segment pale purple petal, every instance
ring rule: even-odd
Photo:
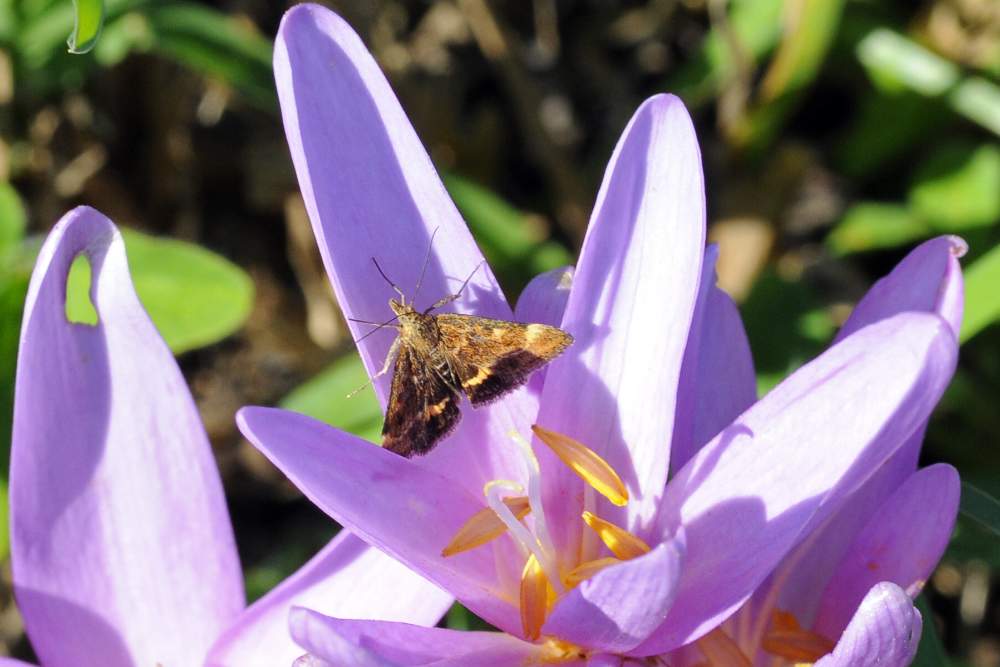
[[[908,439],[869,480],[845,500],[843,506],[826,525],[787,558],[789,571],[781,573],[784,584],[780,599],[781,607],[795,615],[801,624],[810,625],[815,617],[823,590],[851,542],[872,515],[883,503],[916,469],[924,434],[922,427]],[[961,324],[963,284],[958,258],[966,251],[965,243],[955,236],[944,236],[925,242],[909,253],[888,275],[877,282],[862,299],[839,333],[835,343],[863,327],[898,313],[916,310],[936,313],[946,320],[956,336]]]
[[[46,666],[199,665],[212,642],[244,607],[243,582],[219,477],[206,435],[186,385],[171,354],[143,310],[132,288],[122,238],[109,220],[95,210],[83,207],[71,211],[56,225],[39,254],[26,301],[18,363],[10,486],[12,562],[15,593],[34,651]],[[71,263],[79,253],[87,256],[92,268],[91,298],[100,321],[96,326],[68,323],[65,314],[66,281]]]
[[[539,656],[541,647],[500,632],[471,632],[434,628],[426,628],[408,624],[375,621],[347,620],[328,617],[306,609],[295,609],[291,616],[290,625],[293,636],[312,653],[327,657],[315,649],[316,644],[328,637],[335,636],[341,641],[357,647],[362,647],[372,655],[401,667],[432,665],[439,667],[446,665],[475,665],[479,667],[505,667],[522,664]]]
[[[307,665],[315,665],[315,659],[320,659],[320,666],[325,663],[355,667],[403,667],[399,663],[393,662],[376,653],[346,639],[340,633],[330,630],[324,622],[328,618],[303,608],[293,608],[289,616],[289,629],[291,634],[301,647],[307,650],[314,662],[304,661]]]
[[[5,657],[0,657],[0,667],[37,667],[30,663],[25,662],[11,658]]]
[[[292,663],[292,667],[337,667],[334,664],[316,657],[307,654],[299,657]]]
[[[684,554],[683,540],[672,540],[658,545],[648,554],[605,569],[567,593],[553,608],[542,630],[543,635],[552,635],[579,645],[611,652],[622,652],[630,650],[644,640],[662,623],[675,598]]]
[[[571,265],[549,271],[538,275],[529,282],[522,292],[517,302],[514,313],[515,321],[525,323],[539,323],[560,327],[572,285],[574,269]],[[543,367],[530,376],[527,387],[535,396],[540,395],[544,384],[547,367]]]
[[[914,598],[920,592],[948,544],[958,512],[960,485],[957,470],[945,464],[937,464],[921,470],[911,476],[882,506],[856,538],[826,588],[814,629],[828,636],[839,636],[870,588],[882,581],[893,582]]]
[[[526,285],[518,299],[514,312],[514,319],[519,322],[546,324],[552,326],[561,326],[574,278],[574,267],[568,266],[551,270],[536,276]]]
[[[785,562],[776,570],[775,577],[780,579],[779,605],[783,610],[793,614],[800,623],[807,627],[812,624],[822,599],[822,594],[832,574],[843,558],[853,539],[885,501],[915,471],[925,428],[925,424],[912,435],[856,490],[843,501],[841,507],[821,526],[786,557]],[[756,599],[766,597],[770,592],[767,587],[761,587],[754,595]]]
[[[700,153],[690,117],[679,98],[663,94],[647,100],[632,118],[612,156],[581,253],[562,327],[577,338],[571,352],[549,365],[538,424],[580,440],[608,460],[625,481],[631,496],[626,517],[616,517],[610,505],[600,511],[610,519],[618,520],[641,533],[657,509],[666,478],[678,380],[698,288],[704,244],[705,206]],[[552,514],[553,538],[563,553],[578,552],[584,491],[580,480],[562,464],[543,452],[546,509]]]
[[[589,657],[586,664],[586,667],[621,667],[623,661],[622,657],[609,654],[597,654]]]
[[[688,545],[679,594],[664,625],[632,654],[645,655],[665,652],[701,636],[738,608],[806,531],[823,521],[842,496],[862,482],[925,421],[955,369],[956,343],[947,324],[937,316],[907,312],[861,330],[792,375],[701,450],[669,483],[663,506],[676,513],[666,520],[667,535],[683,525]]]
[[[729,296],[716,286],[715,266],[719,248],[713,244],[706,250],[696,307],[686,347],[677,395],[676,410],[670,457],[671,468],[678,471],[706,443],[756,401],[756,377],[748,339],[738,309]]]
[[[961,325],[963,302],[963,282],[958,258],[965,254],[967,246],[961,238],[954,236],[942,236],[925,242],[910,252],[887,276],[876,282],[856,307],[837,335],[835,343],[857,330],[874,322],[899,313],[909,311],[936,312],[946,320],[957,338]]]
[[[473,276],[461,299],[442,309],[508,319],[512,314],[498,285],[385,78],[359,37],[343,19],[320,5],[301,4],[286,12],[275,44],[274,69],[287,138],[310,220],[338,301],[346,316],[380,323],[393,317],[387,301],[398,296],[374,269],[373,257],[407,296],[413,298],[433,234],[434,242],[416,306],[422,309],[458,289],[466,277]],[[453,435],[419,463],[444,472],[474,491],[490,479],[501,477],[524,479],[523,462],[512,447],[501,446],[511,428],[525,433],[538,408],[529,392],[519,391],[498,404],[476,410],[463,409],[464,419]],[[365,338],[358,348],[370,375],[380,370],[396,332],[390,328]],[[388,373],[375,382],[376,394],[385,406],[392,374]],[[348,323],[356,339],[372,330],[370,326]]]
[[[440,552],[468,519],[486,506],[483,496],[473,496],[452,481],[395,454],[305,416],[282,410],[262,408],[243,408],[236,417],[242,433],[270,459],[317,506],[367,542],[378,547],[448,591],[483,618],[507,631],[520,632],[521,621],[516,605],[516,588],[512,601],[505,601],[496,595],[506,588],[494,563],[492,548],[479,548],[445,559]],[[509,537],[494,542],[509,545]]]
[[[920,614],[904,590],[892,583],[880,583],[873,587],[863,600],[837,644],[833,653],[819,660],[815,667],[905,667],[910,664],[916,654],[922,630],[922,620]]]
[[[290,662],[303,651],[292,639],[288,631],[288,613],[293,606],[307,607],[323,614],[347,618],[358,618],[406,622],[424,625],[435,625],[452,604],[454,598],[394,559],[371,547],[345,529],[316,556],[267,595],[252,605],[215,645],[210,655],[209,664],[238,665],[242,667],[269,667]]]

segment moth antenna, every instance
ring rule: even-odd
[[[356,344],[359,343],[374,333],[389,325],[399,317],[394,315],[394,317],[382,323],[375,325],[376,328],[373,329],[354,341]],[[373,323],[364,322],[367,324],[375,324]]]
[[[434,240],[440,227],[436,227],[432,233],[429,243],[428,248],[414,292],[413,301],[415,302],[421,288],[429,262]]]
[[[424,315],[432,311],[458,299],[471,280],[474,275],[485,262],[483,259],[472,271],[462,284],[457,292],[451,295],[444,297],[424,311]]]
[[[363,324],[375,326],[383,326],[383,324],[378,323],[360,319],[352,318],[346,318],[348,321]]]
[[[394,283],[389,279],[385,273],[381,268],[376,259],[373,257],[371,258],[377,270],[383,278],[392,288],[400,297],[405,304],[405,296],[401,289]]]

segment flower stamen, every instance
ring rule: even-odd
[[[822,635],[802,628],[795,617],[789,613],[781,611],[775,611],[772,618],[772,627],[763,638],[761,647],[765,651],[776,656],[800,663],[813,663],[834,650],[835,643]]]
[[[576,440],[567,436],[544,428],[536,424],[531,427],[536,436],[543,442],[573,471],[616,506],[626,506],[629,497],[627,490],[621,479],[611,466],[595,452]]]
[[[592,577],[605,568],[609,566],[621,563],[621,559],[610,557],[606,557],[584,562],[574,568],[564,576],[564,582],[568,588],[574,588],[582,582]]]
[[[546,617],[548,606],[548,593],[549,585],[544,571],[537,558],[533,554],[528,557],[522,572],[520,588],[520,614],[525,637],[530,640],[537,640],[540,636],[542,627]]]
[[[712,667],[752,667],[752,663],[739,647],[721,628],[717,628],[696,641],[696,645]]]
[[[586,510],[582,515],[584,522],[595,531],[608,548],[619,560],[631,560],[649,552],[650,548],[641,538],[610,522],[600,518]]]
[[[507,532],[507,526],[491,507],[486,507],[475,514],[462,526],[449,543],[441,552],[442,556],[449,557],[472,549],[487,543]],[[507,506],[518,521],[524,520],[531,510],[527,495],[503,498],[503,503]]]

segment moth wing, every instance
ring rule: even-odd
[[[525,383],[530,375],[560,354],[573,342],[573,337],[558,328],[540,324],[525,324],[466,315],[443,314],[436,317],[442,343],[449,353],[463,390],[474,406],[480,406],[491,402]]]
[[[392,383],[383,428],[383,447],[405,457],[426,453],[442,438],[452,431],[460,419],[459,398],[452,387],[408,346],[402,345],[395,363]]]

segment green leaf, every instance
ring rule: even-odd
[[[919,166],[909,196],[909,203],[915,214],[929,222],[937,231],[955,233],[971,229],[991,226],[1000,220],[1000,147],[994,144],[984,144],[977,147],[964,144],[946,144],[935,149],[928,159]]]
[[[254,291],[252,281],[244,272],[224,258],[196,245],[172,239],[156,238],[130,230],[123,230],[131,275],[139,297],[161,335],[174,352],[178,353],[214,343],[236,331],[244,323],[252,307]],[[90,266],[79,257],[70,272],[67,288],[67,316],[74,321],[96,324],[97,318],[87,294],[90,282]]]
[[[530,278],[540,273],[572,263],[572,255],[563,245],[547,238],[547,227],[536,217],[518,210],[487,189],[452,173],[444,177],[446,187],[469,225],[486,258],[504,286],[511,293],[517,293]]]
[[[0,260],[4,266],[0,267],[5,269],[8,262],[12,255],[17,249],[24,236],[26,225],[26,214],[20,196],[9,182],[0,182]]]
[[[950,667],[950,660],[937,633],[932,612],[924,594],[920,594],[915,603],[923,619],[923,627],[917,651],[912,667]]]
[[[381,409],[373,391],[367,388],[355,394],[349,400],[346,395],[368,382],[368,376],[357,353],[353,352],[342,357],[320,373],[295,389],[279,403],[281,407],[307,415],[336,427],[377,443],[381,440],[382,417]]]
[[[217,77],[243,92],[251,101],[266,109],[276,108],[276,96],[271,65],[273,45],[271,41],[259,34],[252,25],[239,22],[224,14],[206,6],[190,3],[174,3],[162,6],[154,5],[145,10],[144,15],[154,36],[153,49],[203,74]]]
[[[859,40],[856,49],[857,58],[866,68],[873,83],[885,93],[896,94],[908,90],[926,97],[943,99],[952,110],[1000,136],[1000,112],[998,106],[1000,91],[995,84],[981,77],[962,78],[958,66],[934,53],[907,37],[887,28],[875,28]]]
[[[720,27],[713,27],[706,36],[696,54],[685,60],[686,64],[667,82],[665,89],[675,91],[689,106],[694,107],[707,103],[729,83],[733,75],[737,73],[741,56],[750,62],[745,64],[752,68],[756,62],[775,47],[782,33],[781,15],[784,4],[781,0],[735,0],[729,4],[728,27],[740,53],[735,54],[730,38]]]
[[[1000,135],[1000,89],[994,83],[979,77],[971,77],[959,84],[949,96],[949,101],[952,108],[967,118],[988,129],[996,135]]]
[[[1000,537],[1000,501],[992,496],[967,482],[963,481],[961,494],[960,511],[963,515],[975,521],[980,525],[993,533],[995,537]]]
[[[0,278],[0,560],[5,559],[9,551],[9,533],[7,505],[8,475],[13,414],[13,400],[14,384],[21,320],[29,279],[28,272],[14,271]]]
[[[761,83],[759,97],[736,130],[739,143],[754,150],[760,150],[772,141],[798,103],[803,93],[815,79],[827,57],[837,32],[844,6],[844,0],[795,0],[785,3],[782,23],[793,28],[785,30],[777,50]]]
[[[105,9],[103,0],[73,0],[75,15],[74,28],[68,39],[69,52],[76,54],[83,54],[89,52],[95,45],[100,35],[103,26]]]
[[[904,36],[885,27],[873,30],[860,40],[857,46],[857,59],[865,66],[874,83],[886,92],[897,92],[902,89],[909,89],[926,96],[941,95],[958,82],[958,67]]]
[[[827,245],[834,254],[841,255],[857,252],[901,246],[926,237],[932,233],[928,225],[902,205],[889,203],[861,202],[850,207],[826,239]]]
[[[998,285],[1000,285],[1000,244],[975,261],[964,271],[965,291],[965,308],[960,338],[963,343],[1000,318],[1000,298],[998,298]]]

